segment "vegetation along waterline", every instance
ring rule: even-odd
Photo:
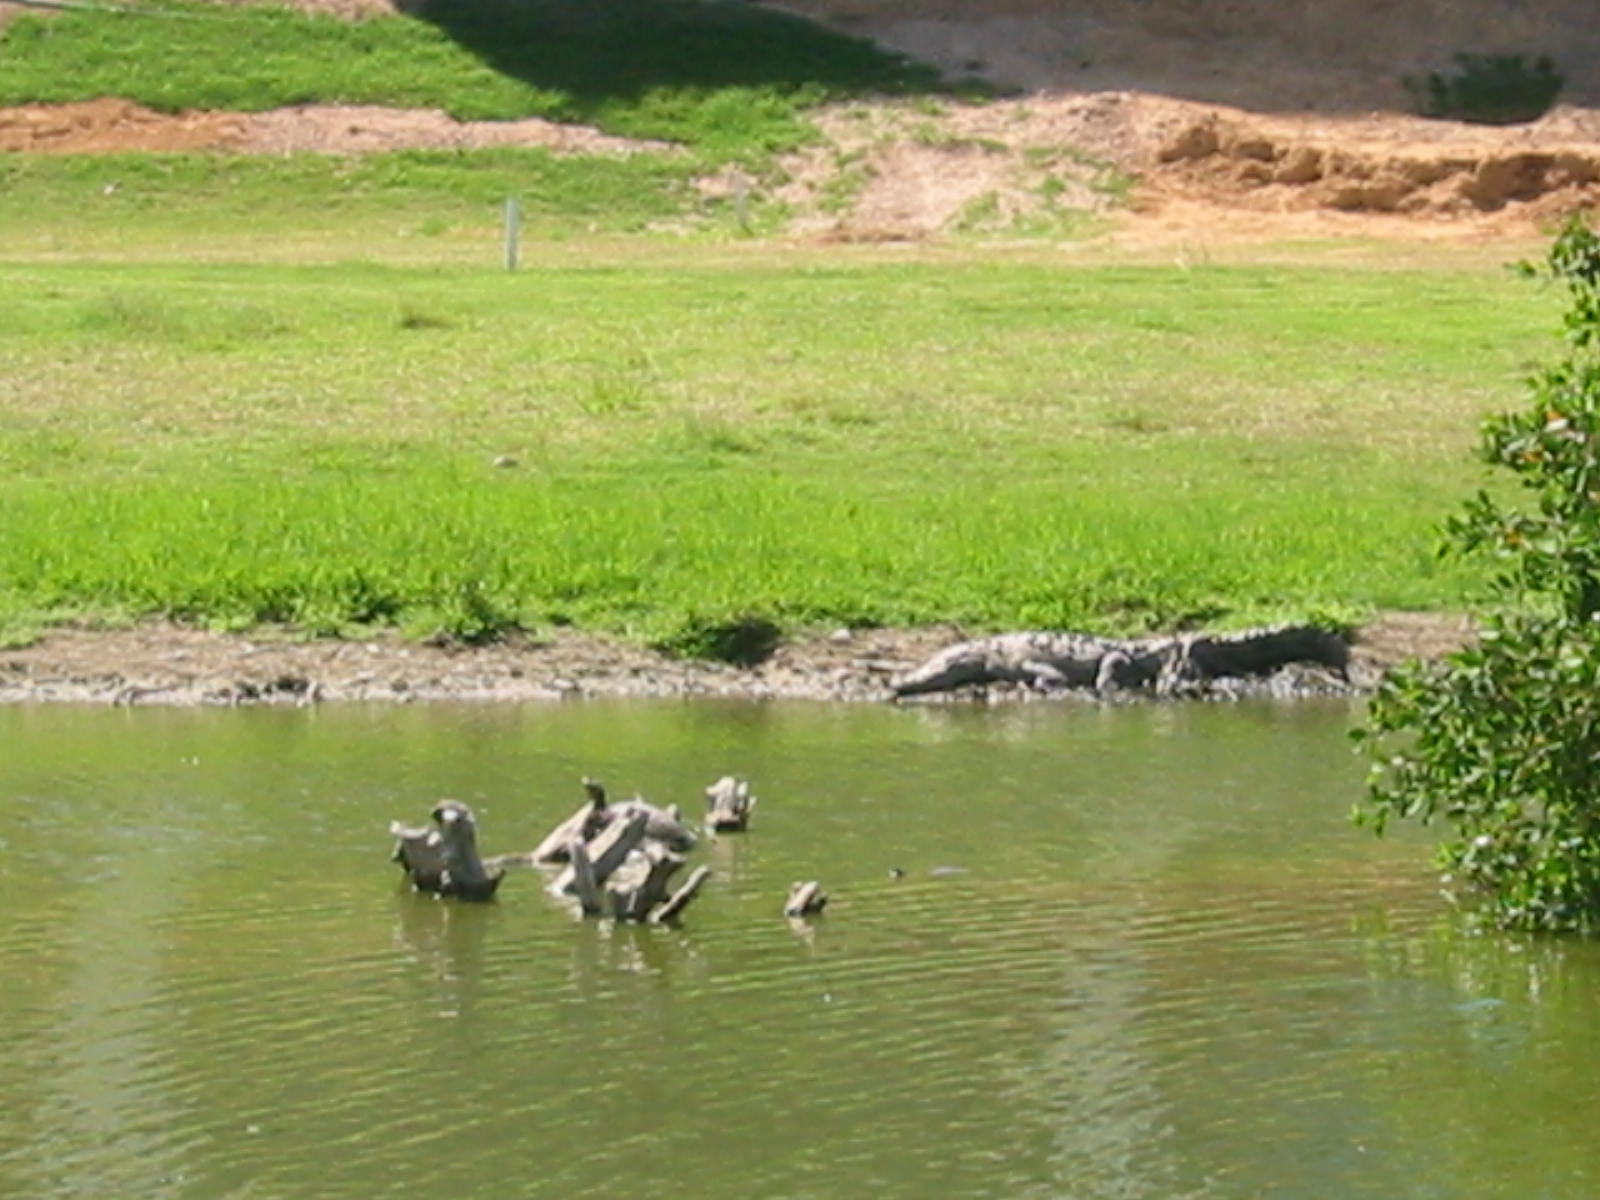
[[[1477,643],[1435,662],[1411,662],[1384,679],[1371,707],[1370,724],[1356,735],[1372,741],[1374,763],[1367,805],[1356,813],[1382,833],[1392,819],[1440,820],[1452,830],[1438,852],[1448,882],[1463,891],[1501,925],[1533,929],[1592,929],[1600,918],[1600,837],[1596,833],[1594,783],[1600,764],[1600,719],[1595,699],[1600,672],[1600,513],[1595,442],[1600,423],[1600,240],[1584,223],[1574,221],[1555,239],[1541,270],[1567,291],[1567,354],[1530,378],[1526,406],[1491,417],[1483,426],[1482,458],[1516,478],[1521,494],[1506,500],[1480,491],[1448,524],[1451,545],[1459,552],[1486,556],[1498,564],[1493,583],[1500,602]]]

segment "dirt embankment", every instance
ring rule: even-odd
[[[845,630],[782,644],[768,659],[750,668],[673,659],[611,639],[567,633],[476,648],[406,642],[392,636],[346,641],[226,635],[163,624],[124,630],[55,630],[31,646],[0,652],[0,703],[55,701],[131,705],[309,704],[342,701],[546,701],[588,697],[717,697],[887,701],[890,680],[967,635],[952,626],[907,630]],[[1471,628],[1462,617],[1397,613],[1375,620],[1356,638],[1350,680],[1357,689],[1370,685],[1386,667],[1408,656],[1435,656],[1463,644]],[[1039,694],[998,686],[976,694],[983,699],[1024,699]]]
[[[915,239],[950,232],[1047,232],[1080,213],[1115,213],[1119,223],[1186,236],[1357,234],[1389,237],[1524,234],[1570,211],[1600,208],[1600,25],[1588,0],[1509,6],[1486,0],[1335,0],[1322,4],[1251,4],[1230,0],[786,0],[778,5],[963,73],[1027,91],[1023,97],[979,105],[849,104],[820,114],[827,142],[793,157],[764,185],[794,213],[793,232],[848,239]],[[166,115],[111,98],[85,103],[0,109],[0,151],[95,153],[132,150],[355,154],[394,149],[522,145],[568,153],[628,153],[665,147],[544,121],[455,122],[440,111],[311,105],[265,113],[199,112]],[[1561,107],[1530,124],[1496,127],[1413,118],[1402,80],[1442,69],[1460,51],[1551,56],[1567,80]],[[300,0],[304,4],[358,16],[392,9],[388,0]],[[747,185],[727,177],[702,181],[707,197]]]
[[[558,153],[606,154],[672,150],[666,143],[615,137],[581,126],[560,124],[536,118],[512,121],[456,121],[440,110],[341,105],[307,105],[255,113],[198,110],[168,115],[119,98],[64,104],[31,104],[0,110],[0,152],[83,154],[130,152],[221,152],[275,154],[298,152],[357,154],[416,148],[454,149],[505,146],[542,147]]]
[[[1168,223],[1201,237],[1228,227],[1228,214],[1248,214],[1248,226],[1258,236],[1344,232],[1378,236],[1523,233],[1568,212],[1600,207],[1600,111],[1563,106],[1530,125],[1489,127],[1391,114],[1357,116],[1275,116],[1133,92],[1043,95],[928,111],[926,105],[845,105],[821,116],[828,142],[793,158],[779,193],[795,209],[797,229],[859,238],[928,236],[955,228],[1008,230],[1068,210],[1115,213],[1124,225]],[[856,181],[845,202],[830,209],[825,198],[840,195],[840,179]]]
[[[1389,114],[1354,116],[1270,116],[1138,92],[1042,95],[978,104],[852,103],[818,114],[827,140],[787,159],[766,186],[793,212],[791,232],[852,240],[918,239],[956,231],[982,233],[1044,232],[1079,213],[1113,214],[1121,225],[1165,226],[1192,237],[1224,232],[1235,214],[1250,215],[1243,227],[1257,237],[1347,232],[1373,236],[1523,234],[1568,212],[1600,208],[1600,111],[1564,106],[1531,124],[1492,128]],[[625,154],[671,147],[540,120],[457,122],[437,110],[397,110],[366,106],[306,106],[263,113],[199,112],[164,115],[120,99],[0,109],[0,151],[95,153],[129,151],[356,154],[415,147],[537,146],[559,153]],[[739,185],[728,175],[701,181],[703,195],[718,196]]]

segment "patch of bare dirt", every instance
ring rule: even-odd
[[[608,696],[647,697],[723,696],[749,699],[888,700],[890,680],[967,635],[953,626],[895,630],[844,630],[783,645],[755,668],[672,659],[617,640],[565,632],[540,640],[516,640],[484,647],[441,646],[410,642],[388,635],[366,640],[297,640],[287,636],[221,634],[175,626],[153,625],[124,630],[54,630],[31,646],[0,652],[0,703],[67,702],[136,705],[311,704],[338,701],[530,702]],[[1370,686],[1384,669],[1407,656],[1433,657],[1458,647],[1472,635],[1470,621],[1454,615],[1396,613],[1380,617],[1355,640],[1351,677],[1357,686]],[[994,688],[987,699],[1026,699],[1035,693]]]
[[[963,224],[976,206],[995,224],[1037,220],[1042,196],[1065,208],[1087,187],[1090,210],[1106,209],[1105,180],[1068,161],[1038,169],[1051,147],[1084,153],[1134,179],[1132,216],[1118,224],[1149,239],[1324,237],[1352,234],[1378,238],[1523,236],[1561,214],[1600,206],[1600,28],[1590,0],[1508,5],[1492,0],[1327,0],[1265,4],[1230,0],[779,0],[772,4],[935,64],[951,77],[975,77],[1028,95],[934,119],[914,143],[884,141],[864,149],[832,121],[829,131],[854,173],[869,175],[857,205],[839,210],[829,228],[826,205],[803,207],[808,222],[838,236],[925,236]],[[1496,128],[1413,118],[1406,82],[1451,69],[1457,53],[1551,58],[1565,79],[1565,107],[1530,125]],[[813,155],[792,170],[803,202],[809,187],[836,203],[839,190]],[[954,141],[964,133],[1021,153],[980,155]]]
[[[1383,237],[1521,235],[1568,213],[1600,207],[1600,111],[1567,106],[1532,124],[1491,128],[1386,113],[1358,117],[1265,115],[1136,92],[1039,95],[975,105],[931,106],[925,102],[843,105],[820,115],[827,141],[790,158],[777,193],[796,212],[796,230],[845,238],[898,237],[912,239],[958,230],[1015,232],[1075,212],[1113,213],[1130,204],[1132,213],[1118,224],[1208,236],[1234,225],[1254,238],[1354,234]]]
[[[778,179],[759,184],[790,208],[792,233],[843,240],[915,240],[953,232],[1055,233],[1083,214],[1116,215],[1116,225],[1173,237],[1242,237],[1325,236],[1427,237],[1527,233],[1569,212],[1600,208],[1600,110],[1563,107],[1527,126],[1488,127],[1386,114],[1359,117],[1266,115],[1134,92],[1042,95],[973,105],[914,102],[849,103],[819,113],[824,140],[783,161]],[[566,154],[668,153],[667,143],[612,137],[592,129],[539,120],[458,122],[438,110],[310,105],[259,113],[191,112],[165,115],[121,99],[0,109],[0,150],[71,154],[129,151],[356,154],[408,148],[540,147]],[[706,196],[726,195],[742,183],[732,174],[701,181]]]
[[[1529,125],[1489,127],[1392,115],[1357,118],[1267,117],[1220,109],[1202,113],[1174,111],[1168,118],[1146,175],[1146,201],[1165,195],[1218,202],[1259,211],[1320,210],[1411,215],[1447,219],[1506,213],[1529,220],[1541,220],[1600,203],[1600,112],[1565,107]]]
[[[299,640],[287,635],[228,635],[166,624],[122,630],[54,630],[32,646],[0,652],[0,702],[65,701],[135,704],[311,703],[342,700],[411,702],[421,700],[534,701],[593,696],[711,696],[879,699],[888,696],[886,681],[961,636],[952,629],[846,631],[780,647],[766,661],[753,668],[673,659],[615,639],[560,631],[546,640],[519,639],[482,647],[429,645],[385,635],[368,640]]]
[[[673,149],[667,143],[614,137],[586,127],[556,123],[534,118],[512,121],[457,121],[437,109],[395,109],[376,106],[307,105],[256,113],[210,112],[160,113],[125,100],[106,98],[70,104],[32,104],[0,110],[0,150],[66,154],[218,151],[248,153],[308,152],[354,154],[403,149],[525,146],[572,154],[622,154]]]

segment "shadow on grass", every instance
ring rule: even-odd
[[[870,42],[833,32],[806,20],[735,0],[423,0],[410,8],[497,71],[539,88],[565,93],[583,117],[616,102],[631,105],[654,92],[700,92],[729,88],[767,89],[819,99],[868,93],[904,94],[938,89],[935,69],[886,52]]]

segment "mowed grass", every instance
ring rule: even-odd
[[[0,268],[0,523],[0,620],[16,628],[51,619],[162,616],[234,626],[277,621],[324,633],[371,622],[471,638],[565,622],[691,649],[716,625],[753,616],[787,627],[957,621],[976,629],[1046,625],[1120,631],[1278,619],[1346,619],[1380,607],[1457,607],[1477,584],[1473,569],[1434,557],[1435,525],[1480,478],[1470,453],[1481,413],[1516,401],[1528,363],[1553,351],[1557,300],[1502,272],[1260,267],[1084,267],[985,260],[977,249],[902,264],[771,260],[762,246],[721,246],[716,258],[537,267],[514,274],[448,267],[12,263]]]
[[[520,203],[522,233],[531,245],[669,228],[682,234],[739,230],[729,204],[705,202],[693,188],[694,165],[674,155],[562,156],[539,149],[507,148],[469,151],[413,150],[359,156],[186,154],[0,155],[0,256],[84,260],[131,257],[167,260],[218,257],[240,260],[330,258],[497,263],[501,260],[503,208],[509,196]]]

